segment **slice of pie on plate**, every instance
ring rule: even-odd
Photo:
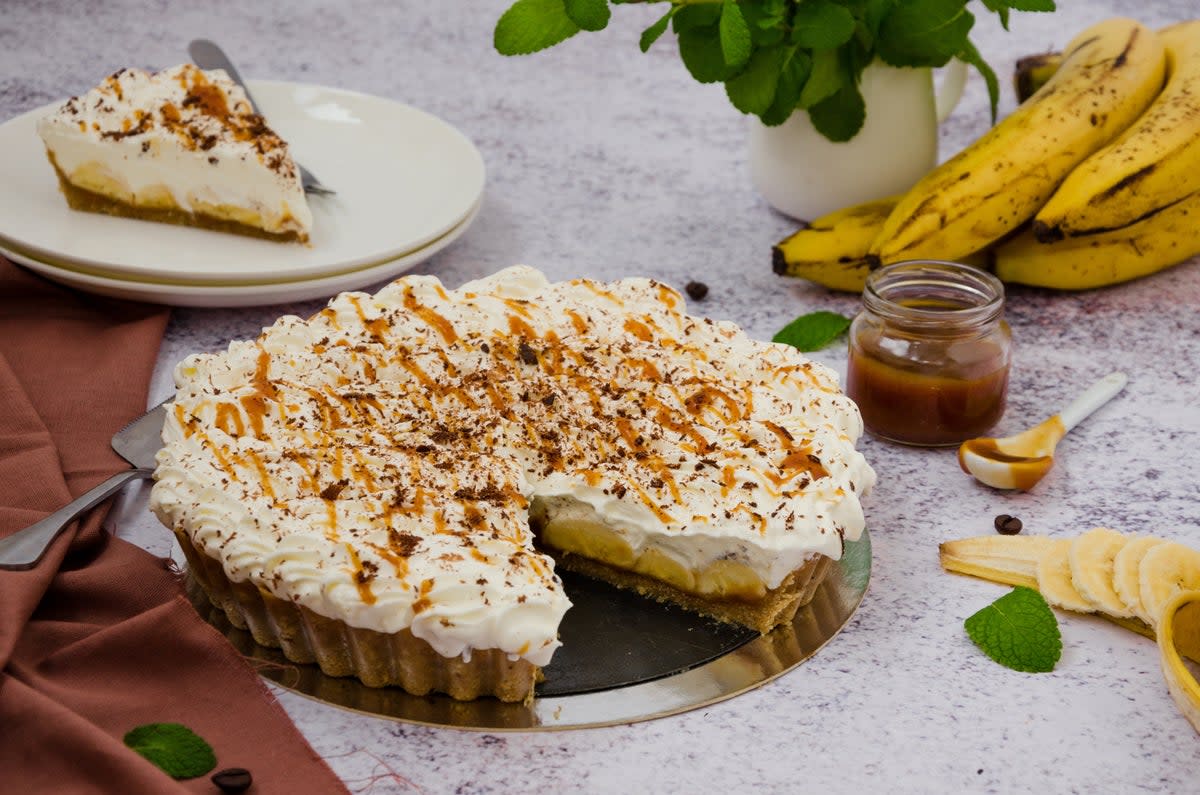
[[[38,131],[68,203],[73,209],[200,227],[282,241],[308,242],[313,219],[287,144],[268,127],[244,94],[221,70],[203,71],[190,63],[152,73],[133,68],[120,70],[83,95],[73,97],[38,123]]]

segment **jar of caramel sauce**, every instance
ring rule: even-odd
[[[868,432],[885,440],[918,446],[949,446],[985,434],[1004,414],[1011,357],[1011,332],[1003,318],[1004,289],[994,276],[971,266],[950,262],[924,260],[897,263],[875,270],[868,279],[862,297],[862,309],[850,328],[846,392],[858,405]]]

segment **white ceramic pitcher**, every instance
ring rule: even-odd
[[[749,157],[752,183],[772,207],[799,220],[812,220],[836,209],[904,192],[937,164],[938,126],[961,100],[966,78],[966,64],[956,59],[947,64],[935,97],[932,69],[897,68],[875,61],[863,71],[860,87],[867,110],[863,127],[853,139],[839,144],[828,140],[813,128],[807,112],[797,109],[783,125],[767,127],[756,117],[750,116]]]

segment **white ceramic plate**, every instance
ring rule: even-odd
[[[478,204],[459,224],[426,246],[391,260],[359,269],[323,277],[285,282],[222,285],[200,284],[179,284],[118,279],[73,270],[70,263],[51,264],[0,242],[0,254],[54,281],[91,293],[117,298],[178,306],[201,307],[244,307],[327,298],[343,291],[360,289],[398,275],[442,250],[465,232],[478,214]]]
[[[459,226],[481,199],[486,175],[481,155],[472,142],[453,127],[434,116],[398,102],[344,90],[273,81],[250,81],[250,87],[268,123],[291,145],[293,156],[338,192],[334,197],[308,197],[315,218],[310,245],[286,244],[180,226],[111,217],[69,210],[36,132],[36,121],[57,107],[58,103],[24,114],[0,126],[0,238],[40,260],[69,261],[96,276],[158,281],[232,283],[313,279],[351,271],[414,252]]]

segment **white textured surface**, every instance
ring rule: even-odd
[[[355,792],[500,793],[528,791],[601,792],[1171,792],[1195,791],[1200,740],[1169,700],[1153,644],[1095,619],[1061,615],[1065,651],[1055,673],[1036,675],[1013,673],[983,657],[964,635],[962,620],[1003,593],[1001,587],[941,573],[935,545],[946,538],[987,533],[997,512],[1019,515],[1031,533],[1074,534],[1101,523],[1128,531],[1154,531],[1200,546],[1196,473],[1200,468],[1200,267],[1194,262],[1137,283],[1073,296],[1013,289],[1008,314],[1017,347],[1010,409],[997,432],[1014,432],[1058,408],[1097,377],[1120,368],[1131,375],[1127,391],[1075,430],[1059,447],[1059,463],[1032,495],[1003,495],[974,484],[959,471],[952,453],[903,449],[868,440],[863,449],[881,478],[866,507],[876,557],[871,591],[849,628],[814,659],[767,687],[700,711],[649,723],[569,733],[492,735],[411,727],[328,708],[286,693],[280,698],[303,732]],[[0,17],[0,119],[80,91],[122,65],[161,66],[182,61],[188,39],[205,36],[220,40],[248,76],[318,82],[402,99],[454,122],[481,146],[490,182],[480,220],[463,239],[420,267],[453,286],[523,260],[556,278],[645,275],[679,286],[694,278],[712,287],[698,311],[737,322],[762,339],[804,310],[856,311],[857,299],[782,281],[770,272],[768,247],[795,227],[752,193],[746,172],[743,123],[717,88],[691,83],[666,37],[645,57],[636,51],[637,34],[661,9],[619,6],[612,28],[527,59],[503,59],[491,51],[491,25],[506,1],[316,3],[232,3],[183,4],[113,0],[79,15],[75,3],[8,0]],[[1056,16],[1016,15],[1008,35],[981,19],[976,41],[1004,78],[1018,55],[1062,45],[1090,21],[1128,12],[1156,25],[1200,14],[1195,0],[1165,0],[1130,8],[1115,1],[1064,3]],[[222,349],[230,339],[251,336],[284,312],[308,313],[317,303],[233,311],[178,310],[167,335],[152,398],[167,394],[171,366],[189,352]],[[964,102],[943,128],[943,157],[981,133],[988,123],[982,80],[972,74]],[[162,553],[167,535],[140,513],[145,494],[132,494],[123,533]],[[844,371],[844,343],[818,357]],[[387,764],[404,779],[377,779]],[[1003,110],[1014,102],[1006,83]]]

